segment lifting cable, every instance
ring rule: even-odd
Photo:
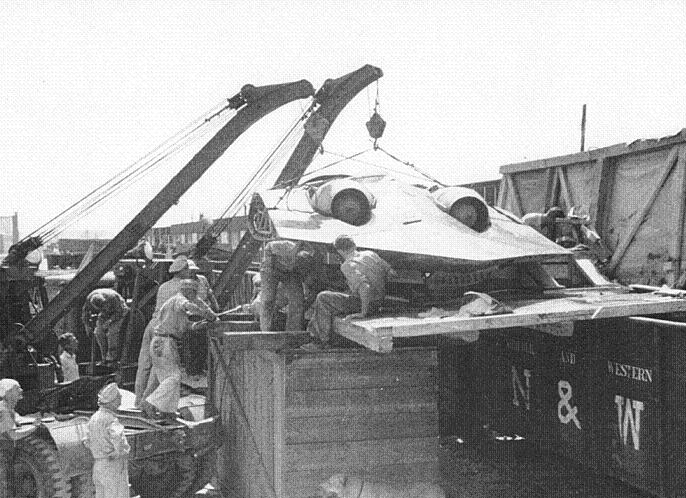
[[[291,154],[297,143],[302,135],[296,132],[299,123],[305,121],[309,115],[313,112],[316,102],[312,102],[301,115],[296,118],[294,122],[281,139],[273,150],[267,156],[259,167],[228,206],[219,217],[206,231],[205,236],[215,238],[223,231],[227,228],[231,220],[237,213],[240,208],[247,204],[248,199],[259,186],[267,175],[274,169],[275,164],[280,163],[286,156]]]
[[[69,226],[83,217],[104,200],[115,193],[137,181],[163,161],[185,147],[190,143],[198,140],[209,132],[207,124],[229,107],[228,100],[224,100],[215,106],[191,122],[151,151],[71,205],[27,236],[22,241],[37,235],[44,243],[61,233]]]
[[[200,134],[182,144],[178,144],[167,152],[161,157],[152,162],[120,182],[116,185],[111,187],[104,193],[72,214],[70,219],[62,221],[61,225],[53,230],[49,235],[50,240],[63,232],[70,226],[86,216],[96,207],[109,197],[114,198],[120,194],[133,184],[148,174],[160,165],[165,160],[187,147],[192,143],[199,141],[214,130],[205,127]]]

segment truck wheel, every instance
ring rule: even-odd
[[[137,460],[129,462],[129,480],[134,491],[142,498],[184,498],[196,490],[191,489],[196,481],[198,469],[197,460],[191,453],[165,454],[141,460]]]
[[[19,441],[13,470],[14,474],[14,489],[16,498],[71,498],[71,488],[69,480],[65,477],[60,466],[56,450],[47,442],[34,436],[29,436]]]

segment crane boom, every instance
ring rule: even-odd
[[[321,138],[316,138],[305,132],[276,181],[276,185],[295,185],[299,180],[312,161],[314,156],[321,144],[322,140],[341,111],[359,92],[381,77],[383,73],[381,69],[370,65],[365,65],[359,69],[336,79],[330,79],[325,82],[315,95],[315,103],[319,106],[309,119],[325,123]],[[261,243],[247,231],[227,262],[215,286],[214,291],[221,306],[225,306],[231,294],[251,262]]]
[[[132,220],[128,223],[60,293],[25,326],[26,339],[31,343],[37,343],[50,328],[72,305],[81,296],[86,292],[129,250],[136,244],[139,240],[159,219],[205,172],[227,149],[236,139],[252,125],[267,114],[292,101],[314,95],[314,89],[308,81],[302,80],[296,82],[258,87],[247,85],[242,88],[240,93],[229,100],[229,108],[238,109],[236,114]]]

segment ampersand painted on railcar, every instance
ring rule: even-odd
[[[573,421],[577,428],[581,430],[581,424],[577,417],[578,407],[571,405],[570,401],[572,397],[572,387],[570,383],[564,380],[560,380],[558,383],[558,392],[560,399],[558,403],[558,417],[561,423],[567,424],[571,421]]]

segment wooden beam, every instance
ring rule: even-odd
[[[506,189],[506,179],[504,174],[500,180],[497,198],[496,206],[503,209],[507,209],[508,208],[504,205]]]
[[[602,238],[605,235],[601,232],[603,227],[604,221],[605,206],[607,206],[611,196],[614,173],[614,168],[612,168],[613,161],[606,157],[602,157],[596,160],[596,164],[590,170],[592,176],[589,183],[591,184],[590,193],[591,203],[589,207],[589,214],[595,229]]]
[[[686,143],[686,128],[681,130],[678,134],[656,140],[646,140],[636,141],[629,144],[624,143],[584,152],[544,159],[504,165],[500,167],[500,173],[504,175],[526,171],[563,166],[586,162],[593,161],[603,158],[610,158],[632,153],[649,151],[665,148],[684,143]]]
[[[507,183],[507,190],[511,197],[511,206],[505,208],[512,212],[517,216],[520,217],[524,214],[519,194],[516,188],[512,175],[503,175]]]
[[[650,197],[634,220],[628,232],[615,249],[611,259],[606,268],[606,272],[611,274],[617,267],[621,261],[639,229],[658,196],[660,191],[668,178],[676,163],[678,155],[679,147],[673,147],[670,152],[666,161],[662,175]]]
[[[559,181],[560,189],[567,207],[567,211],[573,207],[574,203],[572,194],[569,188],[568,182],[566,176],[566,168],[561,166],[556,168],[558,181]]]
[[[674,275],[675,281],[679,278],[682,270],[682,266],[684,258],[682,253],[685,217],[686,211],[686,146],[681,145],[679,148],[677,166],[678,171],[681,176],[681,182],[679,186],[679,201],[677,209],[677,223],[676,232],[670,256],[674,259]]]
[[[647,294],[637,294],[601,293],[577,289],[569,297],[556,299],[516,300],[501,299],[502,303],[515,311],[510,314],[470,317],[447,316],[442,318],[422,318],[411,316],[397,317],[385,317],[349,322],[346,327],[359,328],[358,335],[369,335],[367,342],[372,343],[381,336],[387,336],[390,330],[392,337],[416,337],[428,335],[445,334],[501,328],[531,327],[536,325],[583,320],[588,320],[668,313],[686,311],[686,300]]]

